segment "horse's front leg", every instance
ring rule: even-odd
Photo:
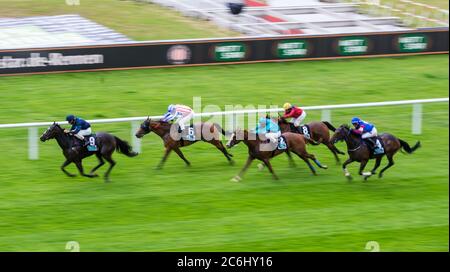
[[[274,179],[276,180],[280,179],[278,177],[273,170],[272,165],[271,165],[269,160],[268,159],[264,159],[263,161],[264,163],[268,168],[270,172],[273,176]]]
[[[75,163],[81,175],[87,177],[92,178],[97,176],[95,175],[89,174],[85,174],[83,169],[82,162],[80,159],[79,161],[75,161]]]
[[[161,170],[162,169],[164,164],[168,157],[172,149],[169,147],[167,147],[165,151],[165,153],[163,157],[160,162],[156,168],[157,170]]]
[[[231,179],[231,181],[233,181],[238,182],[242,180],[242,177],[243,175],[247,170],[251,164],[254,159],[252,156],[249,156],[246,163],[243,168],[238,175]]]
[[[71,160],[67,160],[62,164],[61,169],[67,176],[71,177],[75,177],[77,175],[69,173],[66,169],[65,171],[65,167],[71,163],[73,162]]]
[[[344,173],[345,177],[347,177],[348,181],[351,181],[352,179],[351,175],[347,168],[347,165],[353,162],[353,160],[354,159],[350,158],[348,159],[344,162],[342,166]]]

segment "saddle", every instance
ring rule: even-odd
[[[374,144],[369,140],[364,140],[364,141],[366,145],[369,149],[370,150],[371,156],[380,155],[385,153],[384,148],[384,144],[381,138],[382,137],[377,136],[376,138],[375,136],[375,144]]]
[[[84,140],[80,140],[80,139],[73,135],[72,135],[75,147],[79,147],[84,148],[85,146],[87,150],[91,152],[94,152],[98,150],[96,134],[92,134],[90,135],[84,136]]]
[[[278,143],[277,148],[279,150],[286,150],[288,148],[286,140],[284,136],[280,136],[278,139]]]

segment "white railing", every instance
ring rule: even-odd
[[[411,128],[412,134],[422,134],[422,104],[427,103],[449,102],[449,97],[445,98],[424,99],[414,100],[390,101],[353,104],[326,105],[316,106],[301,107],[306,110],[322,110],[322,121],[331,121],[331,109],[342,109],[362,107],[375,107],[386,106],[409,105],[413,105],[412,114],[412,119]],[[38,127],[45,127],[50,126],[54,122],[37,122],[34,123],[0,124],[0,129],[15,128],[28,128],[29,159],[34,160],[38,159],[38,143],[39,139],[38,132]],[[132,144],[135,151],[141,152],[141,147],[140,140],[135,137],[135,133],[141,122],[149,116],[140,117],[116,118],[110,119],[88,120],[91,123],[108,123],[131,122],[131,132]],[[234,111],[208,112],[196,114],[195,117],[207,117],[229,115],[237,116],[244,114],[261,113],[280,112],[284,110],[281,108],[275,108],[271,109],[240,110]],[[158,119],[163,116],[150,116],[153,119]],[[60,121],[60,123],[65,123],[65,121]]]

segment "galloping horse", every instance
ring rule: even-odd
[[[135,135],[137,138],[141,138],[145,135],[153,131],[163,140],[166,149],[163,157],[157,168],[161,169],[172,150],[176,152],[181,159],[185,162],[187,166],[190,166],[190,162],[186,159],[180,149],[180,148],[191,145],[200,140],[212,144],[224,154],[230,164],[233,164],[232,155],[226,149],[220,140],[220,134],[225,135],[225,131],[217,124],[213,123],[205,123],[203,122],[194,124],[194,130],[197,136],[201,132],[200,139],[195,139],[195,141],[185,140],[181,138],[179,139],[172,137],[171,133],[172,125],[169,123],[161,121],[155,121],[147,118],[138,129]]]
[[[385,152],[384,154],[372,155],[372,152],[360,136],[352,132],[351,128],[347,125],[341,125],[335,132],[331,139],[332,144],[341,141],[345,141],[347,145],[348,153],[350,157],[346,160],[342,166],[346,177],[350,180],[353,179],[347,169],[347,165],[354,161],[360,162],[359,174],[363,176],[365,181],[372,175],[376,174],[376,170],[380,165],[383,156],[386,155],[389,164],[381,170],[379,174],[379,178],[382,178],[383,172],[394,165],[393,157],[396,153],[396,152],[402,148],[409,154],[413,153],[416,149],[420,147],[420,140],[411,148],[408,143],[390,134],[386,133],[380,135],[381,140],[383,143]],[[374,168],[369,172],[363,172],[367,162],[371,159],[376,159]]]
[[[58,123],[53,123],[43,134],[39,139],[44,142],[50,139],[55,139],[63,151],[66,160],[61,167],[61,169],[68,177],[75,177],[76,175],[70,173],[65,170],[65,167],[71,163],[75,163],[81,175],[89,178],[98,177],[95,173],[96,170],[105,164],[104,159],[108,161],[110,165],[104,176],[105,182],[109,182],[109,174],[116,163],[112,158],[112,154],[115,150],[129,157],[133,157],[139,155],[135,152],[133,152],[131,146],[129,146],[127,142],[122,140],[117,137],[107,133],[96,133],[96,140],[98,148],[97,151],[88,151],[86,147],[77,146],[75,141],[78,141],[75,137],[65,133],[63,128],[60,127]],[[83,169],[82,162],[83,159],[92,155],[95,154],[99,160],[99,164],[91,170],[89,174],[85,174]]]
[[[278,179],[277,175],[274,172],[269,160],[278,155],[286,152],[290,158],[289,152],[293,152],[306,162],[313,174],[316,175],[316,171],[309,161],[311,158],[320,168],[327,169],[327,166],[323,165],[316,159],[314,155],[310,154],[306,151],[306,141],[303,135],[288,132],[281,135],[286,139],[287,149],[281,150],[276,148],[271,151],[264,148],[262,148],[262,144],[268,144],[264,141],[258,139],[259,135],[252,134],[246,130],[237,130],[232,134],[230,139],[227,144],[227,147],[230,148],[242,141],[247,145],[249,155],[245,165],[238,175],[233,178],[232,181],[241,181],[243,175],[249,167],[254,159],[257,159],[263,162],[268,168],[274,179]]]
[[[306,125],[309,126],[310,134],[312,140],[307,140],[307,142],[312,144],[317,145],[321,143],[327,146],[328,148],[333,154],[337,163],[339,164],[340,160],[337,154],[345,155],[345,153],[338,150],[334,144],[330,142],[330,130],[334,132],[336,130],[335,127],[326,121],[319,122],[315,121],[316,122],[311,122]],[[286,118],[280,117],[278,119],[278,123],[282,132],[289,132],[300,133],[294,124],[287,122]]]

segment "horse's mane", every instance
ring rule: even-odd
[[[350,126],[347,124],[342,124],[340,127],[350,130]]]

